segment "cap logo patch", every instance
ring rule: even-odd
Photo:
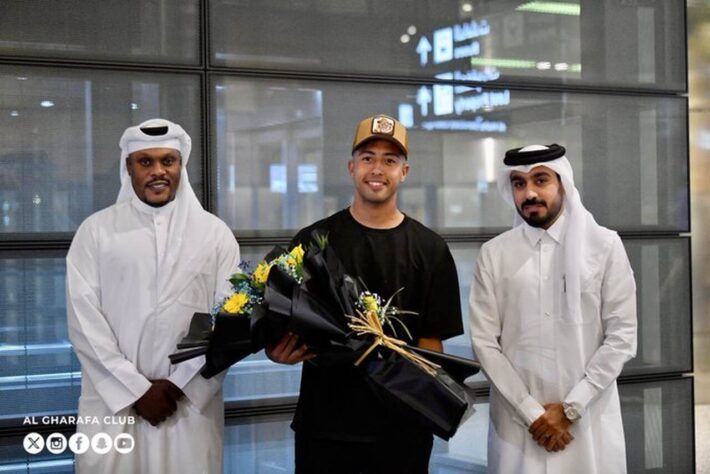
[[[379,134],[390,135],[394,135],[395,124],[393,119],[386,117],[380,116],[374,118],[372,122],[372,133]]]

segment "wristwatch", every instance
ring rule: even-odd
[[[567,419],[571,422],[575,422],[581,418],[581,414],[573,405],[563,401],[562,405],[564,413]]]

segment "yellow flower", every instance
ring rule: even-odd
[[[266,262],[261,262],[256,268],[252,276],[252,278],[256,284],[261,285],[265,284],[269,274],[271,268],[271,264]]]
[[[233,314],[237,314],[241,313],[245,306],[249,301],[249,296],[244,293],[235,293],[225,301],[222,308],[225,312]]]
[[[299,245],[295,247],[290,251],[289,255],[293,257],[296,261],[297,263],[301,263],[303,259],[304,253],[303,247],[299,243]]]
[[[367,311],[373,311],[377,312],[379,309],[377,300],[374,296],[370,295],[363,297],[363,304],[364,306]]]

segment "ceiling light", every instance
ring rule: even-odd
[[[47,108],[53,107],[55,104],[53,101],[49,100],[43,100],[40,104],[42,107]]]
[[[536,62],[527,60],[517,59],[487,58],[474,57],[470,59],[471,66],[488,66],[502,68],[522,69],[535,68]]]
[[[406,34],[404,34],[400,37],[400,41],[403,43],[408,43],[410,40],[410,36]]]
[[[550,69],[551,63],[547,61],[535,61],[513,58],[492,58],[474,57],[470,59],[470,65],[475,66],[515,69]],[[560,71],[581,72],[581,63],[572,64],[562,62],[554,64],[554,69]]]
[[[580,16],[581,9],[580,4],[546,1],[531,1],[517,7],[516,10],[519,11],[539,13],[575,16]]]
[[[554,69],[557,71],[565,71],[569,69],[569,64],[563,62],[561,63],[557,63],[554,65]]]

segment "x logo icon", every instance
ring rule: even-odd
[[[25,451],[31,454],[36,454],[42,451],[44,447],[44,440],[41,434],[35,433],[29,433],[24,437],[23,446]]]

